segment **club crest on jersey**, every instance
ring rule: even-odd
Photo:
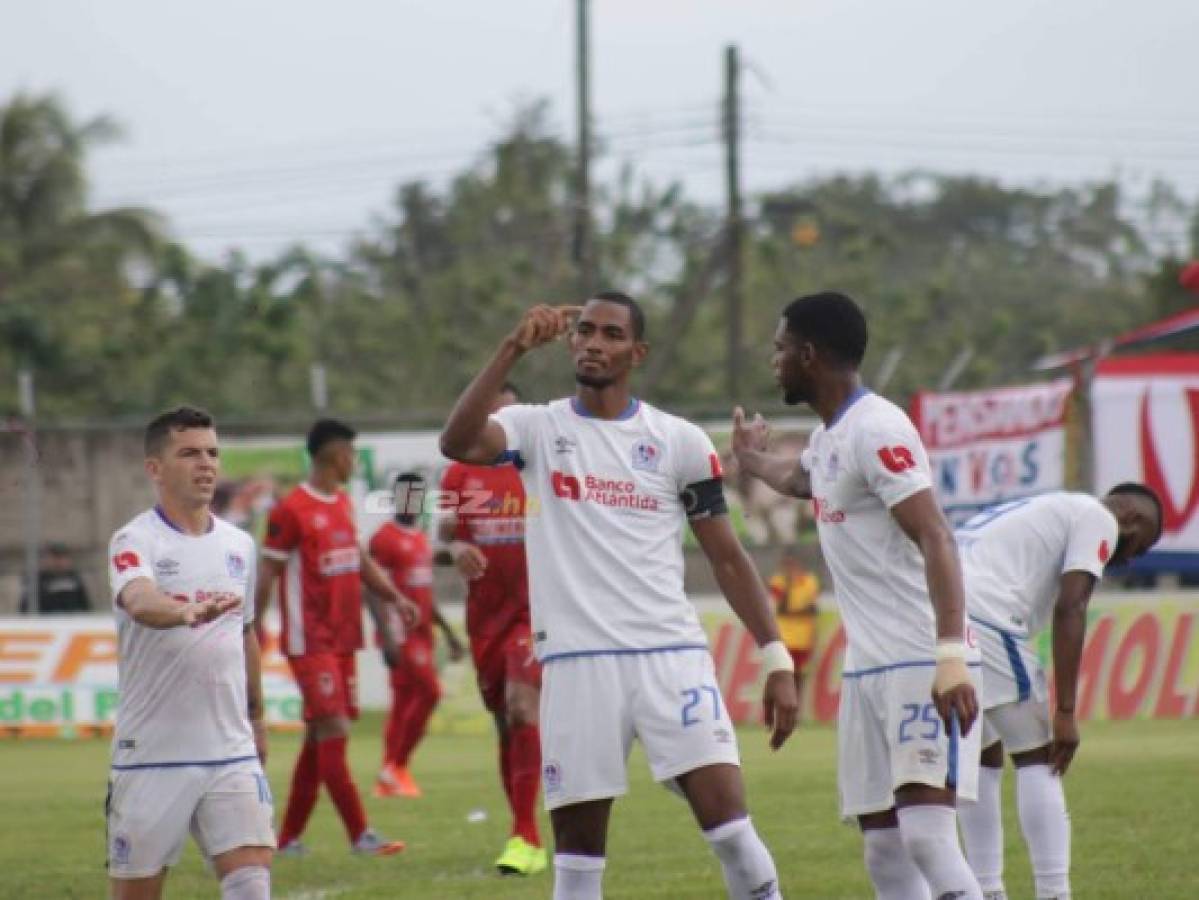
[[[663,456],[661,445],[651,439],[644,439],[636,442],[632,449],[632,467],[641,471],[657,472]]]
[[[826,464],[825,477],[828,481],[835,481],[839,472],[839,453],[835,450],[829,454]]]
[[[244,580],[247,576],[247,564],[245,559],[241,554],[231,551],[226,553],[226,560],[227,570],[230,577],[236,580]]]

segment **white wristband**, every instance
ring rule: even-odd
[[[937,643],[935,654],[936,661],[939,662],[950,660],[957,660],[965,662],[967,657],[967,647],[964,641],[958,640],[944,640]]]
[[[778,671],[794,672],[794,662],[790,653],[782,641],[774,640],[759,648],[764,669],[768,675]]]

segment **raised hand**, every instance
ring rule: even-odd
[[[582,310],[582,306],[550,306],[542,304],[527,310],[509,337],[521,351],[526,351],[547,344],[565,335],[570,329]]]
[[[769,426],[759,413],[755,415],[752,421],[747,422],[744,410],[739,406],[734,409],[733,418],[732,448],[734,455],[739,457],[743,452],[765,452],[768,446]]]

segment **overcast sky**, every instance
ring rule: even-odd
[[[1057,184],[1115,176],[1141,194],[1154,176],[1169,179],[1192,201],[1199,197],[1199,0],[1011,0],[989,3],[931,0],[591,0],[593,102],[598,133],[611,149],[601,175],[625,160],[656,180],[682,179],[697,198],[721,202],[721,157],[716,120],[725,44],[737,43],[747,65],[745,179],[751,191],[838,170],[894,172],[912,168],[992,174],[1012,183]],[[237,244],[260,256],[300,239],[332,253],[387,206],[394,184],[421,175],[437,181],[474,158],[522,100],[547,96],[564,136],[573,129],[574,0],[329,0],[164,2],[157,0],[14,2],[0,18],[0,101],[17,91],[58,91],[78,117],[109,113],[126,127],[124,143],[95,155],[94,205],[145,204],[167,213],[177,236],[210,258]]]

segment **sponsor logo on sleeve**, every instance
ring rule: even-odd
[[[878,457],[887,470],[895,474],[899,474],[916,466],[912,452],[908,448],[901,445],[890,447],[883,447],[878,450]]]
[[[122,573],[131,568],[139,568],[141,565],[140,559],[136,553],[132,551],[122,551],[113,556],[112,561],[118,573]]]
[[[1098,557],[1101,564],[1105,564],[1109,561],[1111,554],[1110,548],[1108,542],[1105,540],[1101,540],[1098,550]]]

